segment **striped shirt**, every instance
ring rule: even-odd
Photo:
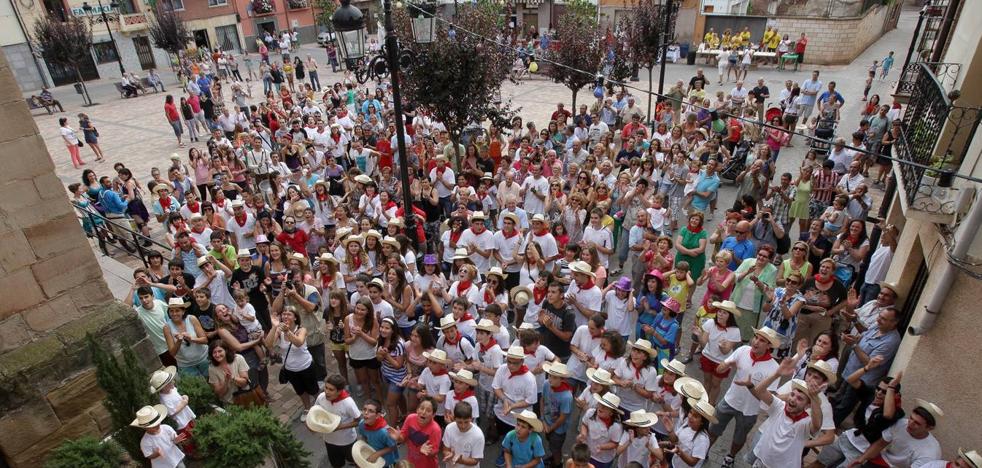
[[[381,374],[387,383],[399,385],[407,375],[407,371],[405,363],[402,368],[394,368],[385,360],[381,360]],[[405,351],[403,342],[399,340],[394,349],[389,354],[395,358],[404,355]]]
[[[839,175],[832,171],[827,174],[821,169],[817,169],[813,175],[813,190],[811,195],[813,199],[827,206],[831,205],[834,194],[834,189],[838,181]]]

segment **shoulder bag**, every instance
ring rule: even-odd
[[[283,365],[280,370],[278,376],[278,380],[280,384],[285,384],[289,381],[288,376],[288,372],[286,368],[285,368],[288,357],[290,352],[292,348],[292,343],[288,342],[288,348],[283,360]]]

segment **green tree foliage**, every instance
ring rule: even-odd
[[[590,19],[581,18],[571,13],[564,13],[555,26],[557,39],[550,47],[550,60],[563,65],[551,64],[547,69],[547,74],[556,82],[562,84],[572,91],[572,105],[575,111],[577,92],[585,86],[595,81],[597,73],[600,71],[606,47],[595,22]]]
[[[208,383],[203,377],[182,377],[176,384],[180,394],[188,396],[190,409],[199,417],[212,412],[215,406],[221,406],[221,403]]]
[[[83,81],[77,65],[86,57],[91,56],[92,33],[86,22],[78,17],[71,17],[65,22],[53,21],[49,15],[41,15],[34,25],[32,42],[41,55],[47,62],[70,69],[74,70],[78,80]]]
[[[84,436],[73,440],[67,440],[49,454],[45,463],[45,468],[76,468],[80,467],[93,468],[117,468],[121,466],[121,458],[124,451],[112,440],[103,442],[93,436]]]
[[[144,460],[139,445],[144,431],[128,427],[137,411],[144,406],[159,403],[159,399],[150,392],[149,376],[131,348],[124,347],[121,360],[115,356],[89,336],[88,345],[96,370],[97,382],[106,394],[103,404],[109,412],[114,430],[113,438],[127,451],[134,460]]]
[[[598,19],[597,15],[598,13],[597,6],[586,0],[567,0],[565,3],[565,13],[581,20],[585,20],[596,24]],[[563,21],[562,16],[559,21]]]
[[[163,3],[157,3],[154,7],[154,14],[149,16],[148,20],[149,33],[155,46],[172,54],[179,55],[186,47],[192,36],[186,24],[180,17],[178,13],[169,8]]]
[[[208,468],[226,468],[232,466],[240,468],[250,468],[262,465],[271,452],[277,457],[278,466],[302,468],[311,466],[308,460],[310,454],[293,435],[290,428],[278,422],[267,407],[243,409],[234,406],[223,412],[216,412],[197,418],[194,433],[194,441],[203,458],[203,467]]]
[[[313,5],[315,13],[315,19],[317,24],[325,27],[329,30],[334,30],[331,22],[331,18],[338,6],[338,3],[334,0],[314,0]]]

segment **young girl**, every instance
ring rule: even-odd
[[[670,219],[671,213],[664,205],[665,198],[663,194],[659,193],[655,195],[653,202],[647,210],[649,217],[650,227],[655,235],[661,236],[664,230],[666,219]]]
[[[657,352],[648,340],[637,340],[637,342],[628,343],[630,350],[627,356],[619,360],[613,372],[613,379],[617,387],[614,392],[622,399],[620,406],[629,412],[645,408],[647,400],[652,397],[652,392],[655,388],[657,370],[652,365],[652,358]]]
[[[642,409],[630,413],[629,418],[623,421],[624,429],[616,450],[619,455],[618,468],[648,468],[651,455],[658,452],[658,440],[652,432],[652,427],[659,417],[654,413],[649,413]]]
[[[345,342],[344,318],[348,313],[348,305],[347,296],[343,290],[336,289],[329,292],[327,306],[324,311],[325,327],[329,335],[331,351],[337,362],[339,372],[346,382],[349,381],[347,357],[347,346]]]
[[[362,236],[358,235],[353,235],[343,241],[345,248],[345,256],[340,269],[348,294],[354,293],[357,289],[356,280],[357,274],[371,274],[372,266],[371,262],[366,253],[362,249]]]
[[[700,335],[699,341],[703,349],[699,364],[704,374],[706,390],[711,404],[715,404],[720,388],[721,382],[728,377],[731,370],[727,369],[722,372],[717,372],[718,367],[741,342],[740,331],[736,321],[740,311],[732,301],[727,300],[722,302],[714,302],[710,304],[716,312],[715,319],[707,319],[700,324],[693,327],[693,332]]]
[[[676,353],[676,345],[678,341],[680,322],[676,317],[678,316],[681,306],[678,301],[673,298],[669,297],[662,302],[661,313],[651,335],[651,341],[657,350],[656,358],[659,360],[672,359]]]
[[[249,340],[254,340],[261,339],[264,334],[263,328],[260,323],[256,318],[256,312],[253,306],[249,302],[248,292],[243,289],[236,289],[233,295],[236,305],[234,309],[233,314],[242,326],[245,328],[249,335]],[[259,361],[264,362],[266,358],[266,351],[261,340],[255,348]]]
[[[150,386],[152,391],[159,394],[160,403],[167,409],[168,416],[174,421],[178,435],[182,435],[190,440],[191,433],[195,425],[196,415],[189,406],[189,399],[187,395],[181,395],[175,385],[174,381],[177,370],[175,366],[169,366],[153,373],[150,379]],[[183,447],[189,455],[193,455],[193,445],[186,443]]]
[[[690,398],[686,401],[691,408],[683,424],[676,424],[672,421],[665,425],[668,430],[668,440],[673,444],[663,450],[674,455],[673,466],[682,467],[691,467],[700,466],[708,456],[710,441],[708,429],[710,423],[716,423],[715,410],[713,406],[705,401]]]
[[[636,306],[639,316],[635,328],[635,335],[637,339],[649,339],[654,332],[653,326],[659,321],[658,316],[662,307],[662,301],[666,297],[663,293],[664,278],[661,272],[657,270],[652,270],[645,276],[645,280],[640,293],[637,297],[637,302]]]
[[[358,383],[366,397],[375,397],[381,401],[382,390],[378,371],[380,364],[376,356],[376,350],[379,334],[379,325],[376,321],[373,304],[369,298],[365,297],[359,299],[354,308],[354,312],[348,315],[344,326],[345,336],[344,341],[347,346],[351,365],[354,369]]]
[[[625,342],[622,337],[618,333],[611,331],[605,331],[601,336],[600,346],[594,349],[590,357],[590,368],[603,369],[613,374],[621,358],[625,353]]]
[[[832,206],[829,206],[822,215],[820,219],[824,222],[823,227],[823,235],[830,237],[837,235],[842,229],[847,217],[845,212],[845,208],[848,202],[848,197],[839,195],[833,201]]]
[[[396,325],[392,318],[386,317],[380,322],[378,346],[376,352],[376,357],[381,364],[381,374],[387,389],[385,402],[387,414],[392,420],[397,422],[401,420],[400,409],[404,405],[403,392],[404,388],[402,384],[408,374],[406,368],[404,358],[405,351],[402,338],[396,330]]]
[[[621,401],[617,395],[609,392],[602,395],[593,395],[598,404],[596,407],[585,412],[581,421],[580,432],[575,441],[588,444],[590,448],[590,461],[596,468],[610,468],[616,453],[623,430],[620,420],[620,412],[619,408]]]
[[[597,400],[594,395],[599,396],[609,392],[614,385],[611,373],[605,369],[601,368],[588,368],[586,374],[588,384],[574,401],[581,412],[585,412],[586,410],[595,408],[597,405]]]

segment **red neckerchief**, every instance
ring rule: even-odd
[[[450,345],[453,346],[457,346],[461,339],[461,335],[459,331],[456,334],[456,339],[451,339],[448,335],[444,334],[445,343]]]
[[[597,334],[590,333],[591,337],[592,338],[596,339],[601,337],[605,330],[604,328],[600,328]]]
[[[333,285],[334,281],[334,276],[332,275],[323,275],[322,278],[322,288],[327,288],[332,285]]]
[[[725,325],[720,325],[718,321],[717,320],[713,320],[714,325],[716,326],[718,330],[722,331],[726,331],[728,327]]]
[[[467,398],[475,395],[475,392],[473,390],[469,390],[458,394],[455,392],[454,396],[454,400],[461,401]]]
[[[244,227],[247,221],[247,214],[243,214],[243,216],[241,216],[241,221],[239,216],[235,216],[234,218],[236,222],[240,227]]]
[[[605,360],[611,360],[616,359],[616,356],[612,355],[610,352],[605,352]]]
[[[549,232],[548,228],[545,228],[541,230],[535,232],[535,236],[537,237],[541,237],[546,235],[550,233]]]
[[[610,428],[614,422],[612,417],[608,418],[605,418],[597,414],[597,417],[601,422],[605,424],[607,428]]]
[[[527,356],[535,356],[536,353],[538,348],[537,347],[535,351],[529,351],[525,348],[523,348],[524,354]]]
[[[677,393],[674,388],[674,384],[670,384],[663,382],[662,380],[661,385],[662,389],[672,395],[676,395]]]
[[[519,233],[517,229],[512,229],[512,230],[511,234],[505,233],[507,232],[502,231],[503,236],[507,239],[510,239],[518,235]]]
[[[435,377],[443,376],[448,374],[448,371],[445,367],[443,370],[437,371],[432,371],[431,369],[431,374]]]
[[[361,268],[362,264],[362,259],[360,255],[357,255],[354,259],[353,263],[356,271]]]
[[[691,227],[691,225],[687,225],[686,229],[688,229],[690,233],[695,234],[702,232],[703,228],[704,227],[700,226],[696,228]]]
[[[317,194],[317,199],[320,201],[327,201],[327,200],[330,195],[326,192],[322,194]]]
[[[799,421],[807,417],[808,417],[808,415],[806,411],[802,411],[796,415],[793,415],[789,413],[786,407],[785,406],[784,414],[794,423]]]
[[[190,202],[186,204],[187,208],[193,213],[199,213],[200,211],[201,206],[200,202],[190,203]]]
[[[553,393],[561,393],[567,391],[568,391],[572,392],[572,388],[566,381],[562,381],[559,386],[553,386],[549,385]]]
[[[479,344],[481,353],[487,352],[489,349],[498,344],[494,337],[490,337],[488,341],[487,345]]]
[[[224,208],[224,205],[227,199],[222,198],[221,202],[217,201],[213,201],[213,203],[214,205],[219,207],[220,208]]]
[[[442,178],[443,173],[446,171],[447,167],[448,166],[443,166],[445,167],[441,168],[438,166],[433,170],[435,170],[438,177]]]
[[[583,291],[589,290],[595,287],[595,283],[593,279],[589,279],[586,283],[579,287],[580,290]]]
[[[366,423],[364,427],[365,431],[375,431],[383,428],[386,426],[386,422],[382,416],[378,416],[375,423],[370,425]]]
[[[473,320],[474,319],[470,312],[465,312],[459,320],[459,322],[465,322],[469,320]]]
[[[750,356],[752,362],[752,366],[756,364],[761,362],[765,362],[773,359],[770,349],[765,354],[758,358],[754,356],[754,355],[751,351]]]
[[[634,370],[635,375],[637,379],[640,379],[641,375],[641,371],[645,368],[643,365],[639,367],[640,366],[636,366],[633,362],[629,361],[629,364]]]
[[[341,390],[336,398],[330,400],[331,404],[335,404],[349,397],[349,393],[345,390]]]
[[[486,304],[489,305],[494,303],[494,294],[490,288],[486,287],[484,293],[484,299]]]
[[[193,227],[191,227],[191,231],[197,234],[199,234],[203,233],[204,229],[207,228],[207,224],[203,229],[202,227],[199,231],[197,228]]]
[[[533,287],[533,300],[536,305],[541,304],[543,300],[547,294],[548,288],[542,288],[541,290],[537,287]]]
[[[831,284],[834,279],[834,275],[830,275],[828,279],[826,280],[822,280],[820,276],[820,274],[816,273],[813,278],[815,282],[824,285]]]
[[[339,143],[341,136],[341,135],[339,132],[336,136],[332,133],[331,137],[334,141],[335,143]]]
[[[463,231],[462,230],[460,231],[451,231],[450,234],[450,242],[456,244],[461,236]]]
[[[597,195],[597,197],[596,201],[599,202],[607,200],[609,196],[609,194],[601,197],[600,195]]]
[[[485,231],[478,232],[475,230],[475,226],[471,226],[470,229],[473,234],[478,235],[482,234]]]
[[[466,291],[470,289],[473,283],[473,282],[469,280],[467,281],[459,281],[457,287],[457,297],[464,297],[463,295]]]
[[[159,198],[160,206],[161,204],[162,211],[168,211],[171,204],[171,198],[172,197],[168,196],[167,197],[163,197]]]
[[[389,200],[386,204],[383,209],[383,211],[386,211],[393,207],[397,206],[395,202],[391,200]]]
[[[529,367],[528,369],[527,365],[523,364],[518,370],[519,371],[511,372],[509,378],[515,377],[518,376],[523,375],[529,372]]]

